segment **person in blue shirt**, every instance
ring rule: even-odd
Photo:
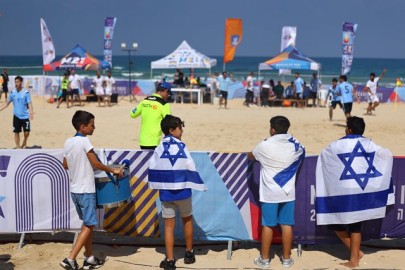
[[[8,101],[0,109],[0,111],[5,110],[12,101],[13,105],[13,128],[15,143],[17,149],[24,148],[26,147],[28,138],[30,133],[30,120],[33,120],[33,108],[31,99],[30,94],[27,90],[23,88],[23,78],[20,76],[16,76],[15,81],[15,90],[12,91],[8,97]],[[20,146],[20,134],[23,129],[24,135],[23,143]]]
[[[349,83],[347,81],[347,76],[342,74],[339,78],[340,83],[338,87],[338,95],[340,95],[342,99],[343,107],[345,114],[346,118],[351,116],[352,107],[353,101],[353,96],[355,96],[358,102],[358,98],[355,91],[354,90],[353,86]]]
[[[231,73],[229,78],[227,75],[227,72],[223,71],[225,72],[222,72],[222,76],[218,76],[219,87],[220,93],[219,108],[221,108],[222,104],[224,104],[224,108],[227,109],[227,102],[229,85],[235,80],[233,80],[233,76]]]
[[[303,97],[303,86],[304,82],[302,78],[301,79],[299,72],[295,73],[295,78],[294,82],[295,88],[295,95],[296,99],[302,99]]]
[[[304,82],[302,78],[301,78],[299,73],[297,71],[295,74],[294,86],[295,84],[295,98],[298,100],[300,100],[304,98],[303,95],[304,90],[303,88]],[[297,102],[297,107],[300,108],[304,106],[304,103],[302,102]]]
[[[318,90],[321,86],[322,84],[321,80],[317,78],[317,73],[313,73],[313,77],[311,81],[310,80],[311,90],[309,96],[309,98],[311,98],[313,102],[312,103],[312,107],[316,107],[316,101],[318,98],[318,106],[320,106],[319,100],[318,97]]]
[[[289,99],[293,98],[293,97],[294,81],[291,81],[290,86],[286,87],[285,91],[284,92],[283,96],[285,99]]]
[[[331,96],[331,103],[329,107],[329,117],[330,121],[332,121],[333,115],[333,111],[336,107],[336,105],[339,105],[342,110],[341,96],[337,94],[339,94],[338,86],[337,84],[338,80],[335,78],[333,78],[332,81],[332,86],[329,87],[324,106],[326,105],[326,99],[327,101],[330,94]]]

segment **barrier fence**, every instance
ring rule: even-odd
[[[56,96],[60,87],[61,81],[61,77],[57,76],[24,76],[23,86],[30,91],[33,96]],[[130,92],[134,95],[140,95],[142,96],[149,95],[155,92],[155,80],[135,80],[131,83],[131,92],[129,87],[129,81],[124,79],[117,79],[112,91],[120,96],[129,96]],[[405,87],[378,87],[377,94],[381,102],[385,103],[396,102],[405,102]],[[244,81],[237,81],[230,85],[228,92],[228,99],[241,98],[245,98],[246,91],[245,86],[246,85]],[[83,89],[81,88],[82,94],[89,94],[90,92],[93,79],[92,77],[82,77]],[[357,84],[359,85],[355,85],[355,89],[362,102],[367,102],[367,95],[363,90],[365,85]],[[10,76],[9,89],[14,89],[14,80],[15,76]],[[328,89],[329,85],[326,83],[323,87],[324,89]],[[259,92],[258,87],[256,87],[256,92]],[[211,82],[205,82],[208,84]]]
[[[68,173],[64,170],[61,163],[63,150],[37,150],[0,150],[0,233],[12,233],[78,230],[82,226],[70,197]],[[194,238],[202,240],[260,240],[260,206],[258,198],[259,174],[259,163],[248,161],[246,153],[191,152],[198,171],[208,188],[206,192],[193,191]],[[157,191],[149,189],[144,181],[147,176],[148,161],[153,152],[136,150],[104,150],[108,161],[120,163],[124,160],[130,160],[130,183],[133,197],[130,203],[114,208],[99,210],[99,226],[107,231],[126,235],[148,237],[160,237],[162,222]],[[315,178],[316,156],[310,156],[305,158],[299,172],[296,187],[297,191],[294,233],[295,242],[302,244],[324,243],[337,240],[324,226],[316,226],[315,216]],[[405,237],[404,209],[405,205],[405,157],[395,157],[393,168],[393,177],[396,200],[395,205],[389,208],[385,219],[368,221],[364,227],[364,238],[377,238],[384,237],[401,238]],[[182,239],[182,229],[180,219],[176,228],[176,236]]]

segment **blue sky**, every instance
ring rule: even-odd
[[[242,18],[244,27],[243,40],[237,50],[237,56],[273,56],[280,50],[280,40],[282,26],[294,26],[298,27],[297,48],[310,57],[341,57],[341,48],[342,22],[347,21],[359,23],[355,44],[355,57],[394,58],[405,58],[405,36],[403,29],[405,22],[405,0],[268,0],[211,0],[199,1],[193,0],[70,0],[2,0],[0,6],[0,25],[2,34],[0,41],[0,55],[41,55],[41,50],[39,21],[41,17],[45,19],[54,41],[57,55],[65,55],[78,43],[94,55],[101,55],[103,50],[103,26],[105,17],[109,16],[118,17],[113,43],[113,55],[123,54],[120,48],[120,42],[139,42],[138,55],[165,55],[175,49],[183,40],[187,40],[191,46],[209,56],[219,56],[223,54],[224,26],[226,17]]]

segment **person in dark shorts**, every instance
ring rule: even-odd
[[[342,96],[338,95],[339,90],[338,89],[337,82],[338,82],[336,78],[333,78],[332,81],[332,86],[329,87],[325,102],[324,106],[326,106],[326,99],[327,101],[330,94],[332,96],[331,101],[331,103],[329,107],[329,117],[330,121],[332,121],[333,115],[333,111],[336,107],[338,104],[342,110],[343,106],[341,102],[341,97]]]
[[[1,88],[2,88],[2,92],[0,92],[0,101],[1,99],[2,93],[6,94],[5,95],[5,99],[7,100],[8,96],[8,87],[9,77],[7,73],[7,69],[5,68],[4,67],[3,72],[1,75],[2,79],[2,83]]]
[[[58,99],[57,109],[58,108],[59,108],[61,103],[66,100],[67,108],[69,108],[68,96],[67,92],[68,90],[69,78],[69,74],[67,70],[64,74],[64,76],[61,83],[61,88],[62,94]]]
[[[20,75],[15,78],[15,90],[12,91],[8,97],[8,101],[0,108],[0,111],[5,110],[12,101],[13,105],[13,128],[15,143],[17,149],[26,147],[31,128],[30,127],[30,122],[33,118],[33,108],[31,99],[30,94],[27,90],[23,88],[23,79]],[[20,145],[20,134],[23,129],[24,135],[23,143]]]

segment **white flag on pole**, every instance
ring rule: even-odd
[[[42,44],[43,64],[45,65],[51,63],[55,58],[55,48],[50,34],[46,24],[44,20],[41,17],[40,21],[41,27],[41,36]]]
[[[296,42],[297,28],[295,27],[289,26],[285,26],[282,28],[281,45],[281,52],[286,48],[291,45],[295,46]],[[279,72],[279,74],[291,74],[291,70],[280,69]]]

